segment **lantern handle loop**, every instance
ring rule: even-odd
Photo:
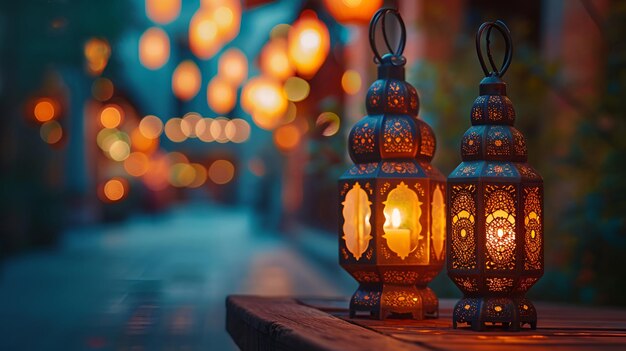
[[[510,31],[504,22],[500,20],[493,22],[486,22],[481,25],[476,35],[476,49],[479,61],[483,71],[486,77],[492,76],[496,76],[500,78],[505,74],[509,67],[511,62],[513,51],[512,39]],[[493,59],[490,46],[491,42],[490,40],[491,32],[493,28],[497,29],[502,35],[505,41],[505,56],[503,60],[502,66],[498,69]],[[489,63],[493,71],[490,72],[485,62],[481,48],[481,42],[482,36],[486,29],[486,50]]]
[[[382,57],[376,46],[376,26],[380,20],[381,24],[384,42],[387,49],[392,55],[392,65],[399,66],[406,64],[406,59],[402,55],[405,48],[406,40],[406,30],[405,25],[397,9],[389,8],[381,8],[375,13],[370,22],[369,29],[369,40],[371,48],[374,54],[374,62],[379,65],[382,61]],[[396,19],[400,26],[401,33],[400,34],[400,39],[397,48],[394,50],[391,45],[387,31],[385,21],[387,14],[392,14]]]

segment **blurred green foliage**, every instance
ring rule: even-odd
[[[557,231],[570,234],[575,238],[573,257],[573,275],[576,298],[586,302],[607,304],[626,305],[626,300],[623,299],[626,286],[626,270],[622,269],[622,260],[626,251],[626,43],[623,38],[626,31],[626,3],[614,1],[611,5],[607,21],[598,24],[603,36],[602,51],[598,53],[604,61],[605,71],[598,97],[588,108],[581,111],[582,118],[577,127],[575,137],[570,149],[566,163],[572,177],[577,178],[578,190],[576,201],[570,204],[564,217],[569,219],[561,222],[555,227]]]

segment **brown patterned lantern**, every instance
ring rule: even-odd
[[[374,16],[370,24],[370,42],[378,68],[378,78],[369,89],[366,103],[367,115],[354,125],[349,136],[349,153],[355,164],[339,180],[340,205],[339,246],[340,265],[360,283],[350,302],[350,317],[362,312],[374,318],[383,319],[392,314],[405,314],[416,319],[437,315],[438,301],[432,290],[427,287],[428,282],[440,272],[445,256],[445,177],[430,164],[435,151],[435,137],[431,128],[417,117],[419,102],[415,88],[405,81],[405,59],[402,55],[405,41],[404,25],[397,10],[381,9]],[[401,27],[401,40],[396,50],[381,57],[375,45],[375,27],[381,18],[385,42],[391,52],[383,19],[388,14],[394,15]]]
[[[525,298],[525,293],[543,275],[543,179],[527,162],[527,151],[524,137],[520,131],[513,127],[515,114],[512,103],[506,95],[506,85],[501,79],[510,64],[512,53],[510,32],[502,21],[483,23],[476,36],[476,44],[479,60],[486,76],[480,83],[480,96],[475,100],[471,113],[471,126],[464,135],[461,148],[462,162],[448,177],[448,207],[447,226],[448,274],[465,296],[455,306],[453,317],[453,327],[460,323],[469,323],[474,330],[483,330],[487,321],[516,331],[525,324],[536,329],[536,311],[532,303]],[[502,68],[498,70],[491,56],[489,45],[489,36],[494,28],[504,36],[506,45],[506,54]],[[487,55],[493,71],[488,71],[481,53],[481,36],[487,31]]]

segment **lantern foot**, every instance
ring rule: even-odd
[[[429,288],[418,288],[413,285],[385,284],[361,284],[350,300],[350,318],[361,316],[382,320],[390,317],[405,318],[409,318],[419,320],[426,318],[438,318],[438,300],[433,291]]]
[[[484,331],[488,327],[499,327],[511,331],[519,331],[524,325],[528,325],[532,330],[536,329],[537,321],[536,310],[533,304],[529,300],[524,297],[484,297],[480,298],[464,298],[459,301],[454,308],[453,321],[453,328],[457,328],[458,323],[468,323],[473,331]]]

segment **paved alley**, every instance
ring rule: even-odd
[[[57,249],[30,252],[7,260],[0,276],[0,350],[231,350],[237,348],[224,330],[224,299],[229,294],[338,296],[351,293],[355,286],[338,265],[320,264],[318,260],[302,253],[282,235],[257,229],[252,212],[239,208],[229,208],[202,203],[186,205],[155,216],[136,216],[124,222],[68,231]],[[336,239],[329,237],[319,241],[315,250],[328,252],[334,257]]]

